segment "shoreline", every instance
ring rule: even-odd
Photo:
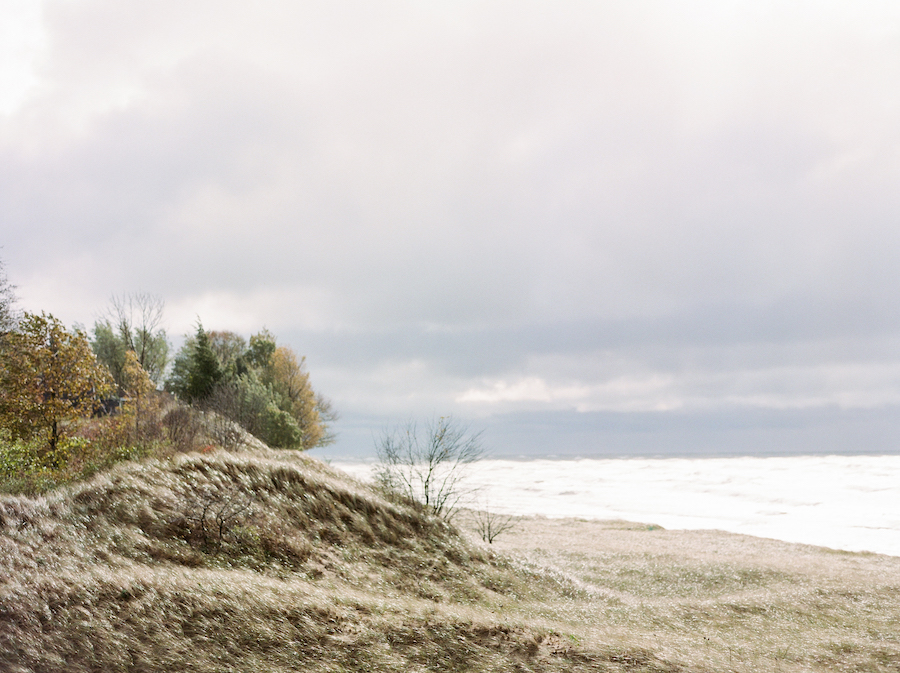
[[[648,521],[673,530],[716,530],[850,551],[867,551],[900,557],[900,520],[896,515],[900,497],[900,456],[832,457],[818,458],[787,458],[651,459],[559,461],[542,459],[529,461],[483,460],[469,466],[466,487],[471,491],[464,505],[509,515],[606,520]],[[333,466],[366,482],[375,463],[332,462]]]

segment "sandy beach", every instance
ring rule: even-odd
[[[669,661],[680,661],[697,670],[894,670],[900,663],[900,558],[879,554],[842,552],[825,548],[715,531],[671,531],[646,523],[525,517],[514,520],[514,528],[496,537],[492,548],[518,559],[539,572],[553,574],[572,585],[572,598],[538,607],[548,618],[570,622],[575,638],[632,648],[644,648]],[[477,536],[476,514],[462,511],[457,525]]]

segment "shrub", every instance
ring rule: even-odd
[[[422,503],[434,514],[449,519],[464,496],[468,494],[464,486],[465,468],[471,463],[483,457],[484,453],[481,443],[481,433],[470,433],[467,428],[450,417],[442,417],[427,426],[423,435],[414,423],[410,422],[402,427],[384,433],[376,447],[379,463],[376,469],[376,480],[383,488]]]

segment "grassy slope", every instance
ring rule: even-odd
[[[474,670],[511,670],[520,664],[534,670],[576,670],[593,659],[564,645],[548,626],[498,616],[520,597],[559,592],[559,582],[517,571],[506,561],[464,541],[453,529],[411,505],[386,501],[370,489],[300,454],[258,449],[239,453],[185,454],[169,461],[123,464],[90,480],[35,499],[8,496],[0,500],[0,669],[14,671],[83,671]]]
[[[256,448],[238,453],[186,454],[167,461],[123,464],[86,482],[34,499],[7,496],[0,499],[0,671],[229,671],[422,670],[511,671],[900,670],[900,559],[783,548],[781,557],[743,537],[718,535],[685,547],[690,535],[572,522],[529,521],[497,541],[520,560],[496,554],[413,506],[395,502],[301,454]]]

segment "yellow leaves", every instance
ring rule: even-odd
[[[296,356],[290,348],[283,346],[278,346],[270,358],[270,376],[277,391],[293,403],[304,395],[305,390],[309,388],[309,375],[304,370],[305,358],[300,358],[299,363]]]
[[[141,398],[145,397],[155,390],[155,386],[150,377],[141,365],[134,350],[128,350],[125,355],[124,374],[124,385],[126,396]]]
[[[15,437],[28,438],[43,432],[49,432],[49,444],[53,449],[62,432],[61,423],[80,417],[90,415],[99,399],[111,393],[113,388],[111,376],[106,368],[98,364],[84,333],[78,330],[69,333],[58,319],[43,313],[39,315],[26,313],[16,331],[4,335],[0,346],[0,423],[11,431]]]
[[[123,367],[123,384],[126,398],[120,414],[116,420],[127,435],[122,441],[128,440],[132,444],[139,444],[154,436],[156,420],[159,414],[159,400],[154,395],[156,388],[148,373],[144,370],[139,361],[137,353],[132,350],[128,350],[125,355],[125,361]]]
[[[278,346],[270,357],[265,374],[265,380],[282,399],[282,408],[295,418],[302,432],[302,449],[308,449],[316,446],[322,437],[324,431],[322,420],[319,415],[316,396],[309,382],[309,375],[304,369],[305,358],[298,359],[293,350],[285,346]]]

